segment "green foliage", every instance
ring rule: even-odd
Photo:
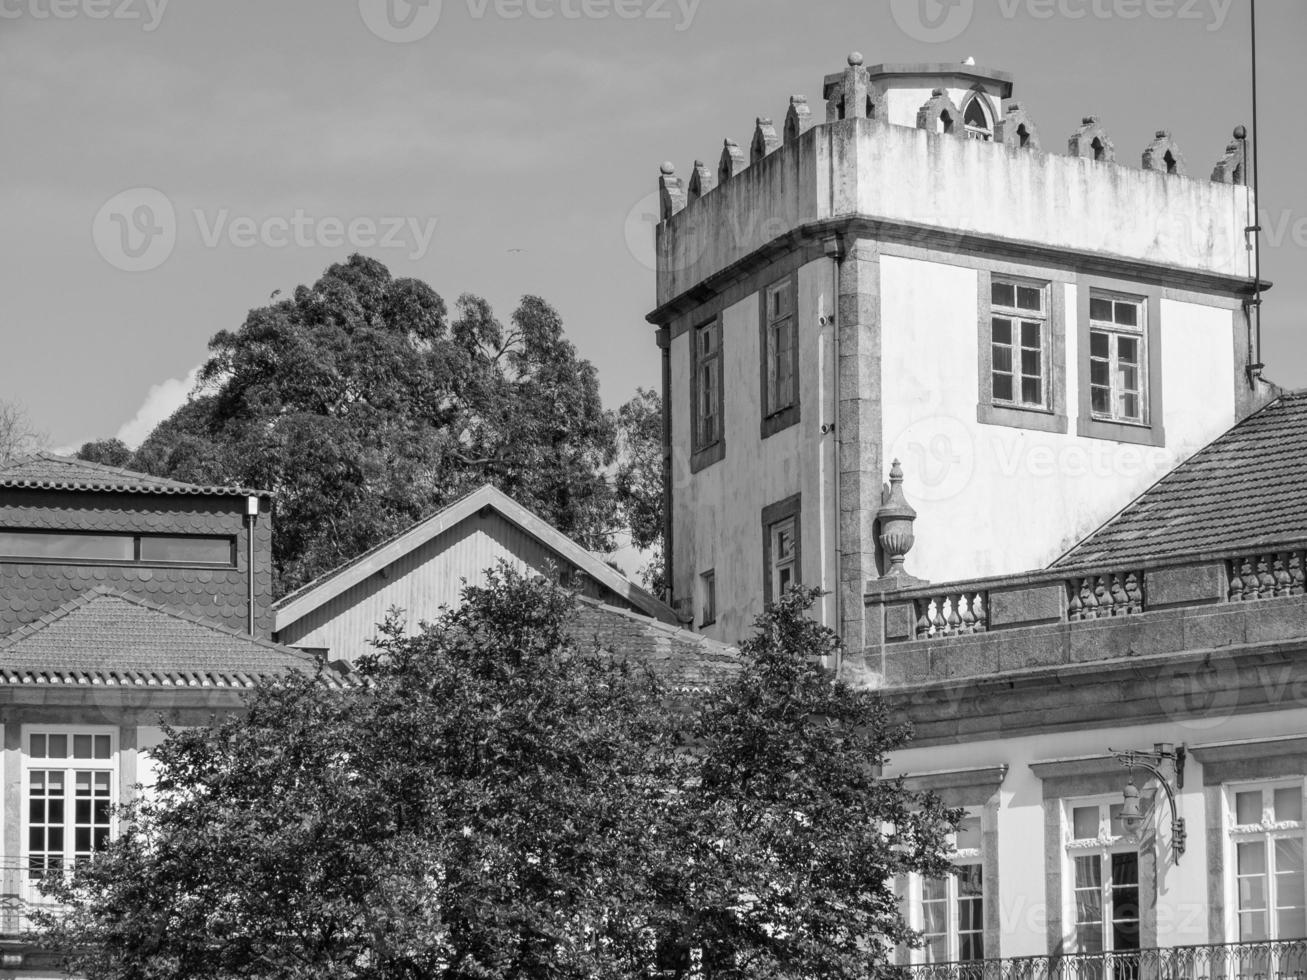
[[[465,605],[410,637],[392,620],[376,653],[359,666],[365,684],[341,689],[304,676],[258,690],[245,717],[206,728],[173,731],[154,753],[158,788],[124,813],[126,831],[92,862],[50,887],[71,912],[45,916],[50,942],[74,951],[67,968],[92,980],[401,980],[507,980],[520,977],[629,979],[684,976],[694,948],[716,978],[863,977],[884,964],[886,941],[908,938],[886,880],[908,870],[943,872],[942,837],[952,813],[875,775],[875,767],[903,737],[874,695],[835,684],[815,658],[834,651],[834,636],[804,617],[808,593],[792,593],[761,619],[737,677],[702,703],[674,703],[651,674],[579,643],[568,626],[572,597],[548,582],[499,571],[465,593]]]
[[[635,397],[618,409],[619,457],[615,482],[618,502],[635,547],[651,553],[649,565],[644,569],[644,584],[656,594],[662,594],[665,585],[663,546],[663,426],[661,398],[655,391],[639,388]]]
[[[76,458],[95,463],[118,467],[126,467],[132,460],[133,452],[121,439],[115,438],[93,441],[89,441],[83,444],[76,453]]]
[[[240,329],[214,335],[196,396],[155,429],[129,464],[158,475],[208,484],[232,483],[272,490],[276,497],[275,591],[281,595],[335,567],[488,481],[594,551],[610,551],[618,504],[605,473],[617,454],[615,422],[600,404],[596,372],[564,337],[558,313],[538,297],[524,297],[506,330],[483,300],[464,295],[451,323],[443,300],[425,282],[394,278],[381,263],[358,255],[329,268],[313,287],[300,286],[292,296],[251,311]]]

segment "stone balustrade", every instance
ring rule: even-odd
[[[984,632],[987,627],[987,594],[983,591],[970,590],[962,592],[952,592],[914,600],[915,608],[918,613],[915,636],[920,639]]]
[[[1304,578],[1305,556],[1303,550],[1291,549],[1286,551],[1272,551],[1230,558],[1227,563],[1228,599],[1233,602],[1248,601],[1304,594]]]

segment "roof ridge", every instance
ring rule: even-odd
[[[650,626],[672,637],[680,637],[706,647],[715,648],[720,652],[729,652],[739,656],[739,648],[711,638],[684,627],[670,624],[638,612],[611,605],[595,598],[578,594],[574,594],[577,601]]]
[[[271,496],[267,491],[255,490],[233,485],[201,485],[144,472],[40,450],[0,463],[0,486],[42,489],[104,489],[122,492],[169,492],[189,494]],[[53,468],[53,473],[23,472],[41,465]],[[101,487],[100,483],[111,484],[116,482],[124,486]],[[79,488],[78,483],[91,484]]]

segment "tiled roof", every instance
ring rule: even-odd
[[[0,466],[0,488],[119,492],[182,495],[255,495],[266,496],[266,492],[230,486],[199,486],[69,457],[46,453],[37,453],[12,460]]]
[[[315,661],[296,651],[101,587],[85,593],[51,613],[0,640],[0,684],[66,684],[247,687],[261,679],[279,676],[291,670],[315,671]],[[345,678],[327,671],[328,679],[343,682]]]
[[[1286,394],[1239,423],[1169,473],[1110,520],[1056,561],[1051,567],[1116,566],[1211,552],[1239,553],[1259,547],[1307,540],[1307,395],[1307,391]]]
[[[585,649],[597,648],[611,655],[647,665],[667,686],[677,693],[701,693],[717,683],[730,679],[741,667],[741,656],[735,648],[687,630],[674,627],[643,615],[577,596],[574,615],[568,626],[574,640]]]

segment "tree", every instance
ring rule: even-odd
[[[444,301],[425,282],[393,278],[381,263],[358,255],[332,267],[312,286],[249,313],[240,329],[214,335],[195,396],[147,437],[130,464],[149,473],[195,482],[253,486],[273,491],[278,512],[274,551],[275,591],[281,595],[339,565],[488,481],[591,549],[611,551],[617,504],[604,470],[615,460],[616,435],[612,419],[600,403],[596,373],[565,338],[558,314],[540,298],[525,296],[506,330],[483,300],[464,295],[451,324]]]
[[[660,596],[666,589],[663,531],[664,510],[663,489],[663,426],[661,397],[650,389],[638,388],[636,396],[621,407],[617,414],[618,442],[618,463],[615,482],[617,498],[634,546],[649,554],[649,564],[641,571],[644,585]]]
[[[0,462],[37,451],[45,444],[46,436],[35,428],[26,410],[18,402],[0,399]]]
[[[753,980],[869,977],[883,972],[893,945],[914,940],[888,882],[911,872],[939,878],[948,873],[945,835],[955,828],[962,812],[943,809],[936,797],[906,791],[902,779],[880,778],[887,755],[907,742],[909,729],[891,719],[881,698],[874,691],[850,688],[821,664],[839,654],[838,636],[805,615],[819,592],[795,587],[758,619],[754,636],[741,648],[746,665],[735,680],[708,698],[693,728],[702,753],[698,781],[686,791],[685,806],[692,827],[682,903],[686,911],[681,950],[700,949],[712,976]]]
[[[550,583],[500,570],[465,592],[465,605],[410,637],[392,620],[375,655],[359,665],[363,683],[342,687],[296,676],[257,690],[244,717],[210,727],[171,732],[154,754],[157,788],[122,814],[126,831],[92,860],[46,886],[69,911],[41,915],[50,943],[71,951],[67,969],[90,980],[318,980],[506,980],[521,977],[634,980],[684,975],[695,949],[712,978],[864,977],[885,963],[885,943],[909,938],[886,880],[908,871],[943,874],[942,837],[955,813],[876,774],[878,765],[903,736],[874,695],[835,684],[814,658],[835,650],[835,637],[803,616],[810,593],[792,593],[761,619],[737,678],[702,704],[674,704],[650,673],[579,640],[569,625],[572,598]]]
[[[114,438],[85,442],[75,454],[78,459],[110,466],[125,467],[131,463],[133,456],[133,451],[120,439]]]

